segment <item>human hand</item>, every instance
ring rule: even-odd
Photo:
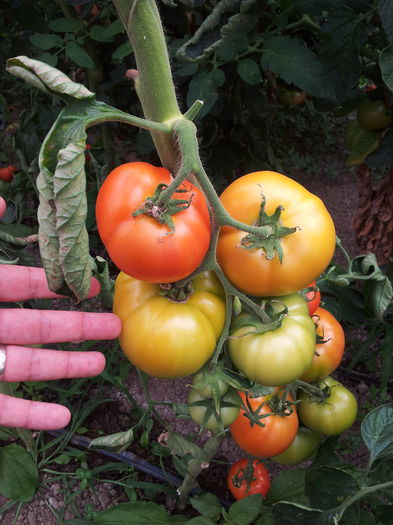
[[[0,371],[3,360],[4,370],[0,379],[5,382],[20,381],[38,381],[65,378],[88,377],[100,374],[105,366],[105,356],[99,352],[60,351],[43,348],[32,348],[24,345],[44,344],[80,340],[107,340],[117,337],[121,330],[121,323],[118,317],[110,313],[91,313],[75,311],[38,310],[18,308],[0,308]],[[0,394],[0,425],[45,430],[64,428],[69,422],[71,415],[66,407],[56,404],[26,400]],[[36,298],[56,298],[61,297],[49,290],[47,283],[45,272],[42,268],[35,268],[0,264],[0,302],[13,302]],[[96,296],[100,288],[97,279],[92,279],[89,297]],[[0,197],[0,215],[5,208],[4,200]]]

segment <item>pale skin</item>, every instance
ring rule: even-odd
[[[0,308],[0,345],[6,345],[6,360],[3,381],[9,382],[20,381],[41,381],[66,378],[91,377],[100,374],[105,366],[105,357],[101,352],[62,351],[46,348],[46,344],[71,341],[94,340],[109,340],[117,337],[121,330],[121,323],[118,317],[110,313],[90,313],[78,311],[38,310],[19,308]],[[69,409],[61,405],[16,398],[0,393],[0,425],[4,426],[44,430],[61,429],[69,423],[71,416]],[[60,297],[49,290],[44,270],[39,268],[0,264],[0,302],[14,302],[37,298],[56,298]],[[89,298],[97,295],[100,288],[98,281],[92,278]],[[7,207],[4,199],[0,197],[0,218]],[[32,348],[26,345],[41,344],[44,348]]]

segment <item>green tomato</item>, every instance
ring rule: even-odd
[[[272,303],[275,309],[282,309],[283,302],[287,307],[289,312],[284,318],[279,328],[260,334],[252,334],[253,326],[243,326],[237,329],[235,320],[235,328],[228,343],[230,356],[233,363],[247,378],[262,385],[271,386],[285,385],[299,378],[310,366],[314,356],[316,340],[315,325],[309,314],[306,301],[298,293],[280,297],[277,303]]]
[[[220,397],[224,395],[229,389],[229,384],[223,380],[209,373],[208,371],[202,370],[193,376],[193,382],[192,380],[193,390],[198,392],[201,396],[209,398],[214,398],[214,392],[216,389],[217,396]]]
[[[359,106],[357,110],[357,118],[362,125],[368,129],[372,130],[383,129],[389,126],[393,123],[393,115],[382,100],[375,100],[365,99]]]
[[[235,391],[231,389],[220,399],[220,406],[218,414],[215,410],[213,401],[209,398],[202,397],[196,390],[192,389],[189,394],[188,399],[190,416],[193,420],[204,428],[213,431],[218,431],[223,428],[227,428],[234,422],[238,415],[240,410],[240,401],[239,397]]]
[[[298,413],[301,420],[307,427],[316,432],[326,435],[337,435],[348,429],[355,421],[357,414],[357,401],[353,394],[339,382],[329,376],[317,382],[317,386],[321,389],[328,388],[328,396],[322,401],[318,401],[310,397],[309,394],[303,391],[299,394],[300,403],[298,405]]]
[[[315,432],[305,427],[299,427],[296,437],[292,443],[285,451],[278,455],[271,458],[273,460],[281,464],[290,465],[295,465],[305,460],[315,453],[319,446],[321,437],[321,434]]]

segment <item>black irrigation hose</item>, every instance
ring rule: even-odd
[[[171,484],[177,488],[182,484],[183,479],[169,472],[165,472],[160,468],[139,457],[131,452],[125,451],[117,453],[102,449],[89,448],[92,440],[83,436],[74,434],[69,441],[72,444],[92,451],[93,452],[102,454],[116,460],[134,467],[139,470],[153,477],[158,480]],[[49,434],[56,437],[66,436],[67,432],[68,431],[55,430],[46,432]],[[231,503],[224,499],[218,497],[220,504],[227,509],[230,507]],[[190,493],[195,494],[201,494],[200,490],[195,489]]]

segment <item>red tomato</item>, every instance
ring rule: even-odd
[[[305,294],[308,308],[310,315],[313,315],[317,308],[319,307],[321,299],[321,295],[317,287],[316,286],[316,282],[315,280],[306,288],[311,288],[311,287],[315,288],[309,291]]]
[[[314,313],[313,318],[317,323],[317,334],[323,338],[323,342],[316,345],[315,352],[311,365],[301,377],[302,381],[312,382],[316,381],[329,375],[336,370],[342,361],[345,345],[345,337],[344,332],[340,324],[331,313],[323,308],[319,307]]]
[[[2,180],[6,182],[10,182],[11,181],[13,177],[13,173],[16,169],[13,165],[9,165],[9,166],[1,168],[0,169],[0,180]]]
[[[245,411],[241,407],[238,417],[230,427],[233,438],[237,445],[246,452],[256,457],[269,457],[278,455],[288,448],[295,438],[298,430],[298,416],[294,405],[291,413],[287,415],[273,414],[260,420],[265,425],[262,427],[256,424],[252,426],[249,418],[245,416]],[[249,397],[243,392],[238,393],[245,404],[249,403],[253,411],[257,411],[258,415],[269,414],[272,410],[268,403],[262,404],[264,402],[269,400],[274,396]]]
[[[232,464],[229,470],[227,481],[228,487],[233,497],[237,500],[239,500],[253,494],[260,494],[265,497],[268,492],[271,484],[269,472],[261,461],[257,459],[249,460],[247,458],[243,458]]]
[[[145,214],[134,216],[134,212],[139,209],[148,197],[153,195],[159,183],[169,185],[171,181],[170,172],[164,168],[158,168],[144,162],[131,162],[119,166],[108,175],[99,192],[96,204],[96,214],[98,231],[112,261],[125,273],[139,280],[158,283],[169,283],[188,277],[202,262],[210,244],[210,215],[203,193],[186,181],[181,189],[186,189],[186,193],[176,192],[171,199],[192,199],[189,207],[172,215],[175,231],[171,233],[168,226],[160,223],[154,218]]]

